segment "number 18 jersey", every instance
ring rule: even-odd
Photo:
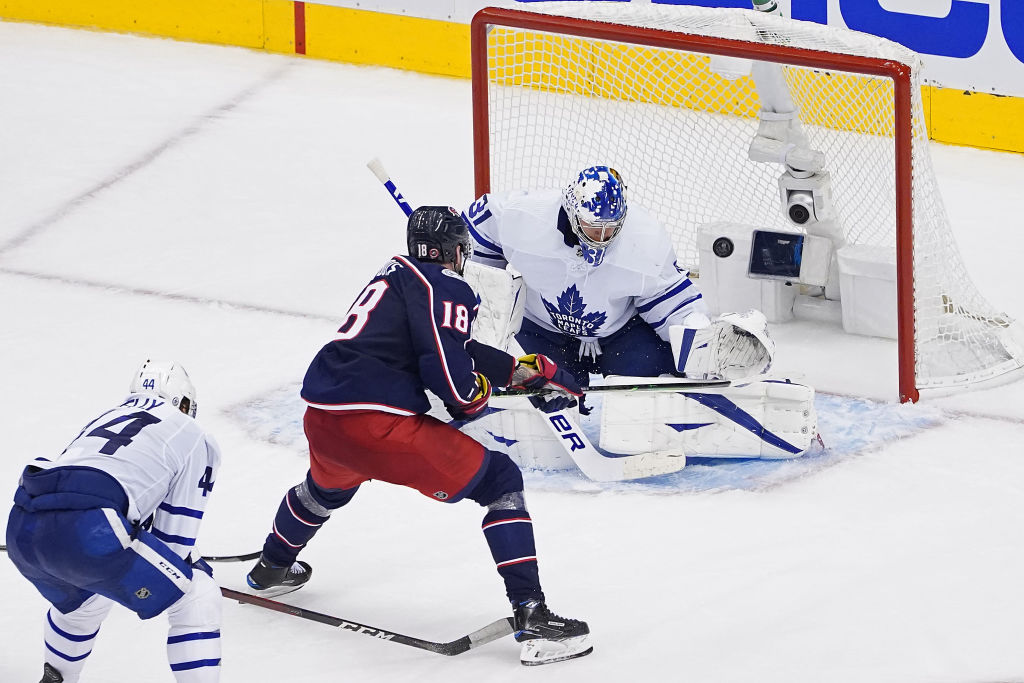
[[[357,297],[333,340],[327,343],[313,359],[305,376],[301,396],[312,407],[327,411],[372,410],[407,416],[426,413],[431,408],[423,389],[428,389],[446,404],[457,407],[469,403],[478,389],[473,371],[480,371],[501,387],[506,384],[516,361],[509,355],[469,339],[478,304],[474,290],[460,275],[440,265],[400,255],[389,260]]]

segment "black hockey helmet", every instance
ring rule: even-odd
[[[458,211],[450,206],[423,206],[416,209],[409,217],[407,227],[407,236],[408,254],[421,261],[456,264],[456,248],[462,246],[463,262],[470,257],[472,252],[469,229]]]

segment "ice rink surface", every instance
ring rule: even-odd
[[[465,205],[473,199],[469,82],[208,46],[0,22],[0,486],[9,501],[26,460],[58,454],[85,422],[123,398],[134,367],[146,357],[172,357],[186,365],[198,388],[200,421],[219,439],[226,456],[199,540],[206,555],[258,550],[283,491],[301,479],[307,466],[295,428],[302,409],[291,391],[358,291],[386,258],[404,250],[404,220],[364,164],[379,156],[412,203]],[[766,474],[753,467],[706,471],[710,486],[601,486],[572,475],[527,474],[527,495],[536,530],[542,580],[553,610],[590,621],[596,652],[585,659],[528,670],[518,664],[518,646],[509,638],[452,659],[234,603],[224,604],[224,682],[331,680],[561,681],[954,682],[1024,681],[1024,383],[1006,387],[913,406],[888,406],[821,397],[822,434],[841,456]],[[503,591],[478,526],[483,513],[470,502],[448,507],[401,488],[370,484],[322,530],[302,557],[316,568],[312,584],[287,599],[312,609],[432,640],[452,640],[507,613]],[[1024,156],[934,145],[933,154],[944,198],[969,270],[985,296],[1013,316],[1024,317],[1020,270],[1024,254]],[[164,657],[165,620],[143,621],[116,609],[103,628],[82,681],[171,681]],[[0,681],[36,681],[41,673],[44,602],[6,560],[1,558]],[[808,354],[807,377],[834,365],[858,364],[867,383],[892,382],[892,346],[880,342],[853,359]],[[238,589],[248,565],[218,565],[217,580]]]

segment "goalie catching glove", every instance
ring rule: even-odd
[[[735,313],[724,314],[712,321],[699,314],[688,317],[682,325],[673,325],[670,329],[670,338],[678,372],[682,372],[686,378],[704,380],[739,380],[767,372],[774,356],[775,344],[768,334],[766,317],[760,311],[750,310],[743,314]]]
[[[462,420],[469,421],[481,416],[486,407],[492,392],[492,386],[490,381],[482,374],[478,372],[474,372],[477,389],[469,403],[459,406],[445,405],[447,412],[456,420]]]
[[[550,389],[552,393],[546,396],[538,395],[528,397],[530,402],[539,409],[545,412],[555,412],[576,405],[576,401],[583,393],[579,384],[570,373],[558,367],[556,363],[542,354],[529,354],[518,358],[518,364],[513,373],[510,387],[518,389]]]

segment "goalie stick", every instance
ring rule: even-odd
[[[684,381],[669,383],[647,383],[616,385],[601,385],[590,387],[583,387],[583,393],[626,392],[656,392],[660,391],[679,392],[712,388],[723,388],[731,385],[730,380],[712,380],[710,381]],[[545,395],[558,392],[557,390],[543,387],[537,389],[492,389],[492,396],[502,397],[513,396]]]
[[[366,164],[367,166],[381,182],[398,205],[403,211],[407,217],[411,215],[413,211],[410,205],[406,201],[393,182],[390,178],[379,159],[375,158]]]
[[[448,656],[455,656],[513,633],[513,619],[509,617],[497,620],[486,626],[450,642],[436,642],[408,636],[352,621],[223,587],[220,590],[225,598],[302,618],[357,633],[362,633],[378,639],[401,644]]]
[[[548,413],[542,413],[544,421],[564,450],[588,478],[599,482],[634,480],[677,472],[685,467],[686,461],[685,454],[671,455],[648,453],[608,457],[594,446],[582,429],[569,415],[569,409]]]

